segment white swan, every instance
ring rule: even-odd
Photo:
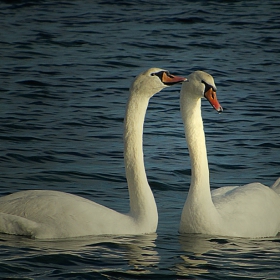
[[[252,237],[250,238],[275,236],[280,230],[280,196],[275,192],[280,186],[279,180],[273,185],[273,189],[259,183],[253,183],[236,187],[223,187],[210,192],[209,173],[203,123],[201,115],[201,98],[206,97],[212,105],[218,111],[223,111],[216,97],[216,87],[212,76],[202,71],[196,71],[188,76],[181,89],[181,110],[191,162],[192,177],[189,192],[182,212],[180,225],[179,229],[180,233],[197,233],[213,235],[244,237]]]
[[[145,115],[150,98],[156,93],[160,91],[167,86],[182,82],[184,78],[172,75],[168,71],[157,68],[152,68],[140,74],[134,81],[131,86],[129,99],[127,105],[125,122],[124,127],[124,156],[130,200],[130,212],[126,214],[119,213],[111,209],[84,198],[71,194],[57,191],[39,190],[32,190],[24,191],[8,195],[0,198],[0,232],[9,234],[22,235],[43,239],[52,238],[65,238],[89,235],[114,234],[142,234],[155,232],[158,224],[158,216],[157,209],[153,194],[148,183],[145,171],[142,146],[143,126]]]

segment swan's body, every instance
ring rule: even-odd
[[[201,114],[201,98],[205,96],[217,111],[223,111],[216,97],[216,88],[212,76],[202,71],[196,71],[189,76],[183,84],[181,92],[181,109],[191,162],[192,176],[190,189],[182,213],[179,232],[184,233],[199,233],[213,235],[244,237],[264,237],[275,236],[280,230],[280,198],[279,194],[280,182],[279,180],[270,188],[259,183],[253,183],[236,187],[224,187],[210,191],[209,173],[207,155],[203,125]]]
[[[157,68],[152,68],[136,77],[130,89],[130,94],[127,106],[124,128],[124,156],[130,200],[130,212],[127,214],[123,214],[84,198],[67,193],[55,191],[41,190],[34,190],[24,191],[5,196],[0,198],[0,232],[4,233],[29,236],[35,238],[64,238],[90,235],[113,234],[137,234],[152,233],[156,231],[158,220],[158,216],[157,209],[153,194],[148,183],[145,171],[142,146],[143,126],[146,111],[150,98],[156,93],[168,86],[182,81],[185,79],[171,75],[167,71]]]

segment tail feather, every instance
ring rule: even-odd
[[[271,187],[271,189],[272,189],[277,193],[280,195],[280,176]]]
[[[3,233],[9,234],[26,236],[30,237],[34,237],[37,227],[38,229],[38,224],[25,218],[13,215],[12,214],[0,213],[0,232]]]

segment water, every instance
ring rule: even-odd
[[[176,74],[186,75],[197,69],[206,70],[215,77],[219,100],[225,111],[219,116],[205,100],[202,106],[206,134],[212,188],[228,185],[237,185],[257,181],[270,185],[280,176],[279,54],[280,44],[280,4],[272,0],[261,3],[257,1],[181,1],[169,4],[158,1],[84,1],[67,2],[57,1],[1,1],[0,6],[0,53],[1,57],[0,76],[0,163],[1,181],[0,196],[26,189],[55,189],[80,195],[122,212],[128,211],[128,198],[122,154],[123,145],[122,140],[123,119],[129,86],[134,76],[143,70],[153,66],[165,68]],[[179,219],[190,181],[190,166],[179,109],[179,86],[164,90],[152,99],[146,117],[144,143],[146,171],[158,205],[159,223],[157,234],[142,236],[93,237],[49,242],[4,235],[0,235],[0,277],[14,279],[261,279],[279,279],[280,237],[254,240],[178,234]]]

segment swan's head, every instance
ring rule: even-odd
[[[216,111],[220,112],[224,111],[222,107],[219,103],[216,94],[217,89],[213,78],[211,75],[205,72],[201,71],[196,71],[189,75],[185,81],[182,86],[181,93],[183,95],[190,95],[195,96],[198,98],[203,98],[205,97],[210,103]]]
[[[169,71],[163,69],[157,68],[151,68],[147,70],[138,75],[133,82],[130,88],[130,92],[134,92],[142,94],[147,94],[149,98],[150,97],[151,97],[155,94],[160,91],[164,88],[178,83],[181,83],[186,80],[186,78],[177,76],[174,75],[169,73]]]

